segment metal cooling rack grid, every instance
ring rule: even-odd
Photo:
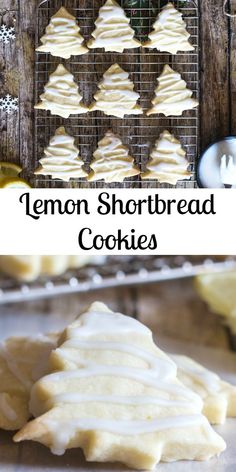
[[[112,53],[105,53],[98,50],[92,50],[82,56],[73,57],[67,61],[46,54],[36,53],[35,90],[35,100],[38,100],[50,75],[61,60],[75,76],[85,103],[90,104],[97,89],[97,85],[106,69],[113,63],[118,62],[130,75],[135,84],[135,90],[141,95],[140,104],[145,110],[150,107],[155,88],[157,84],[156,80],[162,71],[164,65],[168,63],[182,74],[188,85],[193,91],[195,96],[199,99],[199,19],[198,2],[189,0],[185,8],[182,7],[183,2],[177,1],[176,5],[182,12],[195,49],[192,53],[178,54],[174,56],[154,50],[141,49],[129,50],[124,54]],[[145,116],[131,116],[121,120],[114,117],[107,117],[99,112],[94,112],[83,115],[73,115],[67,121],[43,111],[35,110],[35,161],[33,165],[32,172],[38,164],[38,160],[43,154],[43,150],[59,125],[65,125],[68,132],[74,136],[79,147],[81,156],[87,167],[96,148],[98,140],[102,138],[109,128],[119,134],[124,143],[128,145],[136,163],[140,168],[144,169],[151,149],[157,137],[166,128],[179,138],[186,149],[189,162],[189,168],[192,173],[191,181],[179,181],[176,187],[185,188],[192,188],[196,186],[195,173],[195,164],[198,152],[199,124],[199,110],[195,109],[184,113],[184,117],[168,118],[159,115]],[[62,4],[72,11],[79,21],[82,34],[87,42],[91,35],[101,2],[94,0],[49,0],[38,9],[36,42],[37,46],[51,17],[59,8]],[[151,29],[157,14],[161,8],[161,0],[156,0],[155,8],[125,9],[133,24],[138,11],[145,22],[145,30],[136,27],[137,39],[144,40]],[[165,184],[160,184],[156,181],[146,181],[140,182],[140,177],[135,177],[124,183],[129,187],[131,181],[134,186],[172,187]],[[90,183],[79,180],[73,181],[72,186],[100,188],[108,186],[102,182]],[[38,176],[34,179],[38,187],[43,182],[53,182],[49,177]],[[120,0],[123,6],[125,0]]]
[[[27,284],[18,283],[3,275],[0,280],[0,304],[13,303],[30,300],[41,299],[63,295],[77,293],[91,292],[108,288],[114,288],[125,286],[155,283],[170,280],[189,277],[208,272],[219,272],[231,270],[236,270],[236,257],[216,258],[217,257],[172,256],[161,257],[147,256],[138,256],[134,257],[122,256],[107,257],[106,262],[102,265],[87,266],[76,270],[66,272],[63,276],[51,278],[42,277],[33,283]]]

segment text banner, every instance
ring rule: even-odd
[[[0,190],[0,254],[16,254],[20,255],[41,254],[59,255],[82,254],[96,255],[100,254],[115,255],[119,254],[202,255],[236,255],[236,190],[213,190],[125,189],[69,189],[35,189],[27,190]]]

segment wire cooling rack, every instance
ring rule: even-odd
[[[117,62],[128,72],[135,85],[135,89],[140,95],[140,104],[144,110],[150,109],[151,102],[157,82],[156,80],[162,71],[164,65],[169,64],[177,71],[181,73],[189,88],[194,92],[194,96],[199,99],[199,15],[198,0],[174,1],[176,7],[182,12],[195,49],[194,51],[175,55],[160,53],[155,50],[139,49],[127,50],[123,53],[106,53],[102,50],[91,50],[85,55],[73,57],[67,61],[42,53],[36,53],[35,88],[35,101],[37,102],[51,73],[55,70],[58,63],[62,62],[74,75],[85,102],[90,104],[97,89],[97,85],[103,74],[111,64]],[[66,120],[56,116],[51,116],[49,112],[42,110],[35,110],[35,160],[32,171],[38,166],[38,161],[58,126],[64,125],[69,133],[75,137],[82,158],[88,167],[98,142],[108,129],[112,129],[130,149],[131,153],[140,169],[144,171],[152,146],[159,135],[165,128],[173,133],[181,142],[186,150],[192,176],[190,181],[179,181],[176,187],[185,188],[192,188],[196,186],[195,171],[195,164],[198,153],[199,129],[199,113],[198,109],[185,112],[182,117],[165,118],[163,115],[141,116],[129,116],[122,120],[114,117],[107,117],[98,111],[82,115],[74,115]],[[104,2],[100,0],[48,0],[37,9],[37,22],[36,45],[40,45],[40,40],[51,17],[62,5],[69,9],[79,21],[81,32],[86,41],[90,38],[99,9]],[[145,7],[133,8],[126,7],[132,3],[127,0],[120,0],[136,32],[136,37],[141,41],[147,39],[148,32],[152,30],[152,26],[156,16],[165,2],[161,0],[146,0]],[[134,177],[124,185],[131,186],[137,186],[172,187],[169,185],[151,181],[141,182],[140,177]],[[74,186],[99,188],[116,185],[108,185],[102,182],[90,183],[77,180],[67,186]],[[36,186],[41,186],[43,182],[50,186],[50,177],[34,176]],[[144,0],[140,0],[140,5],[144,5]]]
[[[199,274],[213,272],[219,272],[231,270],[236,270],[236,257],[218,258],[175,256],[158,257],[148,256],[129,257],[127,256],[115,256],[113,257],[107,257],[106,262],[101,265],[92,265],[76,270],[66,272],[63,276],[51,278],[39,278],[36,282],[28,284],[18,284],[13,280],[3,276],[0,280],[0,304],[12,303],[30,300],[48,298],[68,294],[89,292],[111,288],[115,288],[125,286],[147,284],[181,278],[192,277]]]

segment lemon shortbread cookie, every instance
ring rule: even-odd
[[[188,357],[179,355],[170,355],[170,356],[177,366],[178,370],[177,376],[182,383],[195,392],[200,395],[203,401],[203,413],[212,424],[223,424],[228,416],[236,417],[236,387],[226,382],[221,380],[219,376]]]
[[[83,178],[87,176],[87,172],[83,170],[84,163],[79,156],[79,150],[74,143],[76,139],[67,134],[64,127],[61,127],[56,130],[55,135],[51,139],[48,147],[44,151],[45,156],[40,161],[40,167],[33,172],[37,175],[48,175],[55,179],[60,179],[68,182],[72,178]]]
[[[163,114],[166,116],[181,116],[184,111],[192,109],[198,106],[198,101],[192,97],[193,93],[187,86],[186,82],[182,79],[180,74],[172,69],[169,65],[165,65],[162,74],[158,78],[158,85],[155,91],[155,95],[152,101],[153,107],[147,111],[147,115],[158,114]]]
[[[138,175],[140,172],[134,165],[134,160],[129,154],[129,150],[122,143],[119,137],[115,135],[109,130],[105,135],[103,139],[99,141],[97,150],[93,153],[94,161],[90,165],[92,171],[88,177],[89,182],[103,179],[107,182],[122,182],[126,178]]]
[[[92,105],[90,109],[103,111],[107,115],[112,115],[123,119],[125,115],[142,114],[142,109],[137,103],[137,101],[140,97],[138,93],[134,91],[134,84],[130,79],[128,73],[121,68],[118,64],[114,64],[103,74],[103,80],[98,84],[99,90],[94,96],[95,101]]]
[[[225,322],[231,329],[234,334],[236,333],[236,271],[226,271],[228,272],[203,274],[195,279],[195,286],[199,294],[205,302],[209,304],[210,309],[214,312],[223,316]]]
[[[8,430],[15,430],[20,428],[26,423],[30,416],[29,407],[30,390],[34,382],[46,373],[48,358],[51,351],[56,345],[57,335],[44,336],[43,335],[32,337],[13,337],[6,340],[0,347],[0,376],[1,380],[0,385],[0,428]]]
[[[173,3],[169,2],[161,11],[158,16],[153,26],[153,31],[149,35],[149,39],[144,45],[144,47],[152,48],[156,48],[160,51],[168,52],[175,55],[178,51],[184,52],[194,50],[194,47],[189,43],[190,34],[187,32],[186,25],[182,17],[182,13],[174,7]]]
[[[107,0],[104,5],[100,8],[98,17],[95,23],[96,28],[92,34],[93,38],[87,44],[89,48],[103,48],[107,51],[113,51],[122,53],[126,48],[136,48],[141,45],[139,41],[134,38],[134,31],[130,25],[130,19],[128,19],[123,9],[115,0]]]
[[[185,179],[189,179],[191,176],[187,169],[190,164],[186,158],[186,152],[182,147],[180,142],[172,135],[168,131],[164,131],[156,141],[153,149],[150,155],[150,160],[147,164],[147,170],[141,175],[142,179],[158,179],[160,183],[164,182],[174,185],[180,180]]]
[[[49,76],[49,82],[45,86],[44,93],[40,97],[41,101],[35,106],[35,109],[51,110],[50,111],[52,115],[58,115],[64,118],[68,118],[72,114],[80,114],[87,113],[88,109],[82,102],[82,97],[79,92],[77,84],[75,83],[74,76],[61,64],[59,64],[56,70]]]
[[[30,256],[26,255],[22,256],[16,256],[8,255],[6,256],[0,256],[0,270],[13,277],[19,280],[30,281],[34,280],[41,275],[47,275],[51,276],[60,275],[68,269],[77,268],[81,267],[91,262],[99,263],[99,258],[90,256],[63,256],[59,255],[55,256],[39,256],[41,255]],[[104,258],[100,259],[104,261]]]
[[[76,18],[72,15],[62,6],[55,15],[53,15],[48,26],[47,26],[45,34],[40,40],[43,44],[35,50],[41,52],[49,53],[54,56],[57,56],[62,58],[69,59],[73,55],[80,55],[85,54],[88,50],[83,44],[84,39],[80,33],[80,28],[76,22]]]
[[[31,411],[37,418],[26,425],[14,437],[14,441],[34,440],[46,445],[56,454],[63,454],[67,448],[82,447],[87,461],[112,462],[119,461],[133,468],[140,469],[153,469],[160,460],[171,461],[186,459],[206,460],[224,450],[225,446],[223,439],[214,432],[207,420],[201,413],[202,403],[200,397],[184,386],[177,379],[177,371],[175,363],[154,345],[151,331],[135,319],[111,311],[102,303],[94,303],[89,309],[65,330],[58,349],[54,350],[50,357],[51,374],[40,379],[32,389],[30,405]]]

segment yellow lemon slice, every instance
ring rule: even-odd
[[[223,315],[227,317],[236,315],[236,271],[231,271],[233,272],[229,272],[214,274],[209,274],[198,276],[195,280],[195,286],[199,294],[204,301],[207,302],[211,309],[215,313]]]
[[[22,179],[15,177],[9,178],[11,177],[2,179],[0,179],[0,188],[31,188],[31,186],[23,179]]]
[[[10,177],[14,177],[18,176],[21,171],[22,171],[22,167],[14,163],[0,161],[0,180],[1,178]]]

